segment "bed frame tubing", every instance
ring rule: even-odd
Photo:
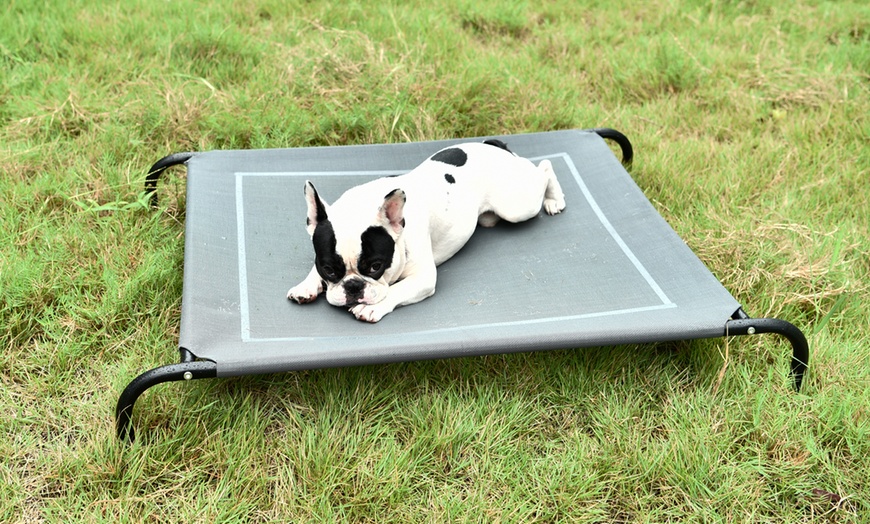
[[[217,376],[217,363],[206,360],[198,360],[193,353],[184,348],[180,348],[180,362],[155,368],[143,373],[131,381],[119,397],[116,409],[116,427],[118,439],[132,442],[135,436],[132,421],[133,408],[138,398],[149,388],[161,383],[206,378],[213,378]],[[801,331],[793,325],[783,320],[767,318],[751,319],[741,308],[736,311],[730,320],[726,322],[723,336],[738,336],[768,333],[776,333],[782,335],[791,343],[793,350],[791,365],[791,373],[795,390],[800,391],[807,367],[809,355],[807,340]],[[193,157],[196,153],[184,152],[169,155],[159,160],[149,169],[145,183],[145,191],[150,194],[151,205],[156,207],[158,200],[156,189],[159,177],[167,168],[185,163]],[[633,159],[633,148],[628,138],[618,131],[607,128],[590,129],[603,138],[614,141],[621,148],[623,165],[629,166]]]
[[[152,207],[156,207],[158,203],[158,195],[156,191],[158,179],[167,168],[185,163],[196,154],[188,151],[169,155],[159,160],[149,169],[145,182],[145,192],[150,194],[150,203]]]
[[[176,381],[184,381],[205,378],[213,378],[217,376],[217,367],[214,362],[206,360],[197,360],[193,354],[184,348],[180,348],[180,363],[162,366],[152,369],[141,374],[128,384],[120,396],[116,408],[116,428],[118,439],[132,441],[135,437],[132,422],[132,414],[135,403],[142,393],[151,387],[165,382]]]
[[[802,386],[803,380],[806,373],[809,361],[809,348],[807,340],[802,331],[792,324],[783,320],[772,318],[751,318],[740,307],[728,322],[726,322],[724,336],[740,336],[773,333],[778,334],[786,338],[792,345],[791,375],[793,380],[794,389],[799,392]]]

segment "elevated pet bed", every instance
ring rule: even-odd
[[[566,195],[567,207],[561,215],[539,217],[517,225],[502,223],[491,229],[480,229],[456,256],[439,267],[436,295],[419,303],[398,309],[375,325],[360,322],[344,309],[330,306],[322,296],[313,304],[299,305],[286,300],[286,291],[305,277],[313,262],[313,249],[305,229],[304,180],[312,180],[325,200],[332,201],[347,188],[372,178],[405,173],[443,147],[471,139],[402,144],[185,153],[167,156],[152,167],[145,185],[152,192],[162,171],[175,164],[187,164],[185,251],[180,339],[180,362],[144,372],[127,386],[116,405],[118,437],[133,437],[131,417],[135,400],[148,388],[161,382],[500,353],[643,343],[778,332],[792,342],[794,386],[799,390],[808,359],[808,345],[801,331],[781,319],[752,319],[654,209],[602,138],[618,142],[626,165],[631,161],[632,147],[625,135],[608,129],[574,130],[499,137],[518,155],[537,161],[549,158]]]

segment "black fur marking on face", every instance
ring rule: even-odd
[[[456,148],[449,148],[441,151],[432,156],[431,160],[442,162],[457,167],[463,166],[467,160],[467,154],[462,149]]]
[[[315,266],[322,279],[328,282],[337,283],[344,277],[346,271],[344,261],[338,254],[336,250],[336,240],[333,228],[329,220],[325,220],[318,223],[312,236],[312,240],[315,252]]]
[[[383,227],[379,226],[370,226],[361,236],[361,242],[362,248],[357,267],[358,271],[362,275],[376,280],[381,278],[385,272],[391,265],[395,249],[395,241]]]
[[[489,139],[482,142],[485,144],[497,147],[509,152],[512,152],[508,148],[506,144],[502,141],[497,139]]]
[[[456,180],[455,179],[452,175],[448,173],[449,174],[445,174],[444,177],[447,182],[451,184],[455,184]]]

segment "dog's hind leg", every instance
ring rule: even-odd
[[[487,196],[480,207],[479,224],[484,227],[494,225],[494,215],[510,223],[516,223],[528,220],[538,215],[543,207],[546,213],[551,215],[561,212],[565,207],[564,195],[549,160],[544,160],[537,166],[527,159],[515,157],[512,162],[502,164],[497,166],[498,171],[490,176],[495,182],[485,189]]]
[[[493,227],[500,221],[500,217],[496,213],[487,211],[479,215],[478,220],[478,224],[482,227],[488,228]]]
[[[566,204],[564,194],[549,160],[545,159],[538,165],[538,169],[545,173],[547,180],[547,185],[544,194],[543,207],[547,214],[552,215],[559,213],[566,208]]]

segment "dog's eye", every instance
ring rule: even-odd
[[[331,266],[326,265],[328,266],[322,266],[321,269],[325,277],[330,278],[328,279],[334,278],[336,274],[334,268]]]
[[[374,262],[370,265],[369,269],[369,273],[373,274],[378,272],[382,269],[383,265],[381,262]]]

